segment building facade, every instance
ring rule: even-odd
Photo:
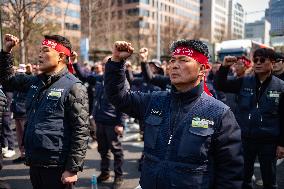
[[[267,20],[271,23],[271,30],[270,32],[271,36],[284,36],[284,12],[283,14],[284,6],[284,0],[270,0],[268,9],[266,9],[265,16]]]
[[[201,6],[201,11],[200,20],[201,34],[202,38],[207,40],[212,43],[216,42],[220,42],[227,39],[228,31],[228,1],[226,0],[200,0]]]
[[[228,24],[228,39],[243,39],[244,37],[244,20],[245,12],[242,5],[236,0],[231,0],[229,1],[229,5]]]
[[[161,54],[165,56],[168,52],[168,48],[170,43],[178,38],[197,38],[199,34],[199,28],[200,5],[199,0],[96,0],[93,12],[94,20],[92,24],[92,30],[91,49],[93,44],[95,49],[107,50],[111,49],[113,42],[117,40],[126,40],[132,42],[133,46],[137,49],[144,47],[149,47],[151,56],[155,58],[157,42],[158,20],[158,14],[160,18]]]
[[[3,1],[1,8],[3,15],[3,27],[5,32],[9,32],[19,37],[20,39],[19,52],[15,59],[21,63],[36,63],[39,50],[38,46],[40,41],[43,39],[43,35],[48,35],[58,34],[67,37],[71,42],[74,50],[78,51],[80,46],[81,31],[80,6],[80,0],[52,0],[48,1],[44,0],[29,0],[24,1]]]
[[[51,2],[49,6],[47,6],[44,12],[41,16],[47,18],[47,19],[57,23],[59,26],[59,34],[64,36],[68,38],[71,42],[73,47],[76,51],[78,51],[80,46],[81,30],[81,15],[80,0],[56,0]]]
[[[270,30],[271,26],[269,22],[266,20],[265,19],[251,23],[246,23],[245,26],[245,39],[250,39],[255,41],[261,43],[268,45],[270,45]]]

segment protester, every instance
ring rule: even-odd
[[[13,94],[12,90],[10,90],[6,87],[4,85],[2,89],[7,99],[7,107],[5,112],[3,113],[2,118],[2,127],[1,144],[3,156],[5,158],[10,158],[14,156],[16,154],[15,149],[15,144],[14,139],[13,137],[14,133],[12,129],[12,117],[11,106],[13,95]]]
[[[7,100],[3,91],[0,88],[0,137],[2,134],[2,116],[6,108],[7,104]],[[1,180],[0,181],[0,189],[10,189],[10,187],[5,181]],[[2,153],[2,148],[0,148],[0,170],[1,170],[3,166]]]
[[[26,163],[30,168],[30,178],[34,189],[61,189],[72,188],[73,184],[77,181],[77,172],[83,170],[83,161],[86,153],[88,137],[88,128],[89,124],[88,117],[88,102],[86,89],[78,79],[67,71],[66,64],[68,64],[71,53],[71,44],[67,38],[58,35],[46,36],[40,48],[39,59],[39,70],[43,73],[37,76],[25,75],[15,75],[11,69],[13,64],[12,49],[17,43],[18,39],[14,36],[7,34],[4,38],[4,51],[0,53],[0,81],[2,85],[8,87],[14,91],[28,91],[26,104],[27,106],[27,120],[24,137],[24,142]]]
[[[123,133],[123,117],[121,112],[116,110],[114,106],[110,103],[105,94],[104,88],[105,88],[104,84],[103,75],[96,75],[91,73],[87,73],[83,71],[77,63],[77,59],[76,54],[73,54],[73,65],[79,79],[84,82],[88,82],[90,86],[91,85],[95,86],[95,91],[93,105],[93,112],[91,112],[96,124],[96,137],[98,144],[98,151],[101,157],[100,169],[101,173],[97,178],[98,184],[107,181],[110,177],[110,150],[114,157],[114,168],[115,176],[113,184],[113,189],[119,188],[123,183],[123,172],[122,168],[124,155],[123,150],[120,139]],[[107,61],[109,57],[106,57],[103,62]]]
[[[146,82],[159,87],[163,90],[170,90],[171,88],[171,84],[169,76],[165,76],[164,74],[158,73],[158,71],[153,71],[158,69],[153,69],[153,65],[151,69],[150,65],[154,64],[152,63],[148,63],[148,55],[149,57],[148,49],[146,48],[141,48],[139,52],[140,59],[142,72],[144,78]]]
[[[141,187],[146,189],[185,188],[187,189],[204,188],[240,189],[242,182],[243,161],[241,151],[241,141],[240,130],[233,114],[227,106],[208,95],[209,91],[204,84],[205,71],[208,64],[208,47],[200,41],[192,40],[180,40],[174,42],[171,46],[171,58],[169,68],[170,77],[173,87],[172,92],[156,92],[149,94],[129,91],[125,85],[126,80],[124,69],[124,62],[134,51],[130,43],[118,41],[114,45],[112,57],[106,65],[105,80],[106,92],[110,101],[120,110],[143,121],[145,125],[144,152],[145,156],[142,168],[140,183]]]
[[[14,91],[13,95],[13,99],[11,105],[11,110],[13,113],[13,118],[15,119],[16,133],[17,140],[18,144],[18,147],[20,152],[20,156],[12,161],[14,162],[12,163],[23,163],[25,160],[25,152],[23,144],[22,144],[24,132],[24,127],[26,120],[26,105],[25,105],[27,93],[25,92]],[[20,64],[18,69],[17,70],[17,74],[27,74],[25,73],[31,74],[31,67],[30,65],[27,71],[26,66],[25,64]]]
[[[225,92],[237,93],[238,97],[236,114],[235,114],[242,131],[242,139],[244,154],[244,180],[243,189],[252,189],[252,178],[254,170],[254,164],[257,157],[259,161],[264,189],[277,189],[276,176],[276,160],[284,157],[284,103],[283,98],[284,86],[284,82],[272,75],[272,71],[275,60],[275,52],[271,49],[264,48],[255,50],[253,57],[254,66],[253,67],[255,75],[238,78],[231,80],[227,80],[227,75],[230,68],[236,62],[237,58],[228,56],[224,58],[224,62],[219,71],[216,79],[218,88]]]
[[[282,80],[283,82],[284,80],[284,55],[280,53],[277,53],[276,55],[276,59],[275,63],[273,67],[273,72],[274,76],[275,76]]]

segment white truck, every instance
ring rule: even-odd
[[[259,48],[273,48],[264,44],[259,43],[252,40],[247,39],[243,39],[241,40],[232,40],[224,41],[217,46],[219,47],[216,47],[218,58],[219,61],[223,61],[224,57],[229,55],[232,56],[242,56],[244,55],[251,58],[253,54],[254,51]]]

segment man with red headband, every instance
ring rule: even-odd
[[[71,187],[77,180],[77,172],[82,171],[84,158],[86,153],[88,137],[88,119],[88,102],[86,89],[76,77],[69,73],[66,66],[69,62],[69,58],[71,54],[71,43],[65,38],[58,35],[46,36],[40,48],[39,59],[39,70],[42,73],[36,76],[28,75],[14,75],[13,68],[13,58],[11,54],[12,48],[17,44],[18,40],[15,36],[7,34],[4,38],[4,48],[0,55],[0,81],[2,85],[12,90],[17,91],[27,92],[27,99],[26,103],[27,111],[27,121],[25,126],[24,139],[24,143],[26,163],[30,168],[30,178],[34,189],[65,189]]]
[[[112,104],[122,111],[142,121],[145,126],[144,139],[144,151],[145,157],[143,160],[140,184],[143,189],[209,189],[213,188],[218,189],[240,189],[242,184],[243,161],[241,151],[241,141],[240,130],[232,112],[226,105],[210,96],[204,83],[204,78],[208,62],[209,53],[208,48],[203,42],[195,40],[181,40],[173,42],[171,46],[171,58],[169,68],[170,79],[173,86],[171,92],[165,91],[154,92],[151,94],[140,93],[127,90],[126,79],[124,68],[124,64],[126,59],[131,56],[134,50],[130,43],[121,41],[115,42],[112,57],[106,65],[105,80],[105,86],[108,97]]]

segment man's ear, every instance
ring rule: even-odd
[[[61,62],[66,63],[66,56],[63,52],[59,52],[59,58],[58,62]]]
[[[204,77],[206,74],[206,69],[205,65],[201,64],[200,63],[199,72],[199,76],[200,76]]]

